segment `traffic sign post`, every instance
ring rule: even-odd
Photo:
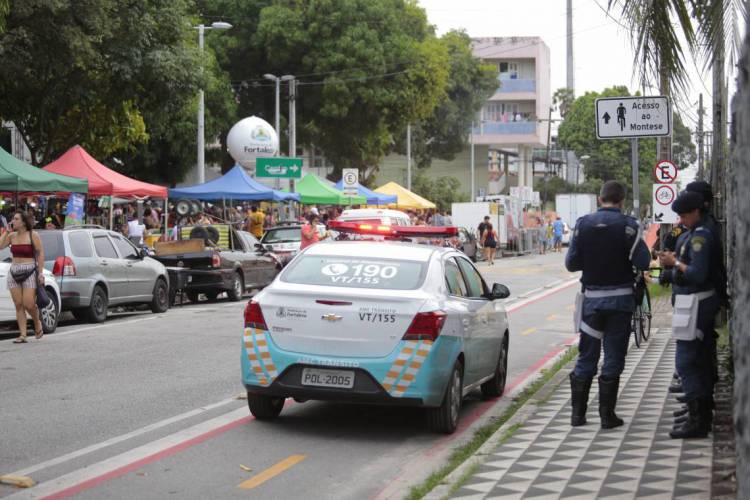
[[[627,97],[601,98],[595,100],[596,116],[596,130],[598,139],[614,139],[669,136],[672,131],[672,114],[668,98],[663,96],[641,97]]]
[[[302,172],[302,158],[272,157],[259,157],[256,161],[256,177],[261,178],[284,178],[297,179],[301,178]]]
[[[678,216],[671,208],[672,203],[674,202],[677,196],[677,188],[672,184],[663,184],[655,183],[653,186],[653,223],[658,224],[676,224],[678,221]]]
[[[675,164],[668,160],[662,160],[657,163],[653,171],[655,183],[664,184],[670,184],[676,182],[678,170]]]
[[[342,190],[345,196],[353,197],[358,195],[358,180],[359,170],[354,168],[347,168],[342,170]]]

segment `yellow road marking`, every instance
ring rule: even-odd
[[[252,489],[271,479],[292,467],[306,458],[306,455],[297,454],[299,455],[293,455],[281,461],[238,485],[238,488],[245,489]]]
[[[537,328],[533,327],[532,327],[525,330],[520,334],[523,336],[525,336],[535,332],[536,330],[537,332]]]
[[[558,315],[552,314],[548,316],[547,316],[546,320],[548,321],[552,321],[556,319]]]

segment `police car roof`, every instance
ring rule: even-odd
[[[305,250],[305,255],[335,256],[375,258],[396,258],[400,260],[427,261],[435,252],[453,250],[448,248],[402,242],[380,241],[342,241],[338,242],[319,242]]]

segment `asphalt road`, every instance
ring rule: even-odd
[[[391,495],[396,480],[407,483],[421,469],[429,469],[447,449],[470,436],[471,426],[510,401],[508,395],[488,404],[475,395],[468,397],[462,411],[462,430],[449,437],[429,433],[421,410],[289,401],[277,422],[260,422],[249,417],[240,380],[239,366],[243,303],[219,302],[177,307],[160,316],[148,313],[121,314],[102,325],[66,323],[57,333],[21,346],[11,344],[12,331],[0,343],[0,475],[14,473],[31,476],[40,485],[24,491],[0,484],[0,497],[27,498],[166,498],[248,497],[257,498],[359,498]],[[519,387],[548,359],[573,339],[571,321],[575,277],[564,270],[560,254],[498,260],[495,266],[479,265],[488,282],[502,282],[511,288],[510,310],[511,332],[507,395]]]

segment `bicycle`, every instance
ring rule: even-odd
[[[634,290],[634,295],[636,307],[632,317],[631,327],[631,331],[634,336],[636,347],[640,348],[642,342],[647,342],[650,336],[652,319],[651,300],[647,284],[641,272],[636,275]]]

